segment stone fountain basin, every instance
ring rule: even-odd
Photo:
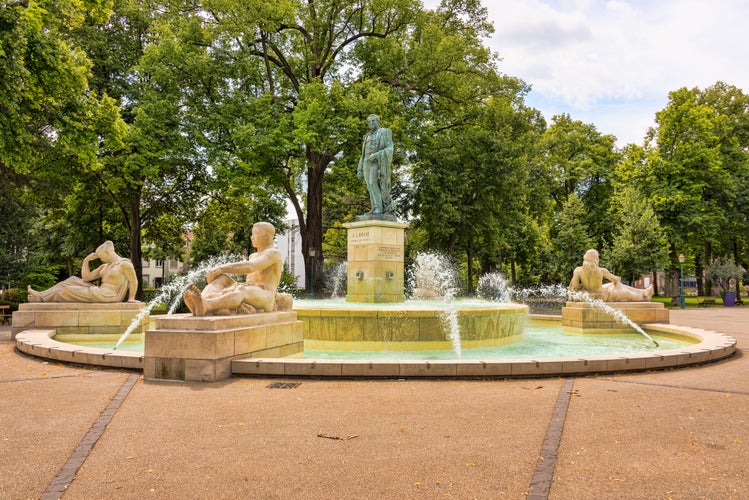
[[[423,361],[379,361],[253,358],[232,361],[232,374],[237,375],[295,377],[388,378],[521,378],[580,375],[598,373],[626,372],[681,367],[713,362],[733,355],[737,346],[735,338],[715,332],[681,326],[661,324],[641,325],[650,332],[684,336],[695,339],[697,343],[676,349],[622,355],[564,358]],[[65,362],[138,370],[143,370],[143,353],[118,351],[65,344],[54,339],[55,330],[27,330],[16,335],[16,346],[19,351],[35,356]]]

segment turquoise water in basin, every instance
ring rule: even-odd
[[[634,331],[621,333],[568,333],[563,331],[561,325],[537,324],[530,324],[525,327],[522,342],[495,347],[462,349],[462,359],[486,360],[493,359],[532,359],[627,355],[644,352],[655,352],[662,350],[676,349],[697,343],[695,340],[684,337],[650,334],[658,343],[660,347],[655,347],[651,342]],[[305,349],[304,357],[312,359],[393,360],[456,360],[454,352],[447,350],[417,351],[335,351]]]
[[[570,333],[563,331],[561,325],[530,322],[525,328],[522,342],[496,347],[462,349],[462,359],[535,359],[625,355],[643,352],[656,352],[660,350],[676,349],[695,344],[695,340],[684,337],[655,334],[650,334],[659,344],[658,349],[647,339],[635,332],[589,333]],[[305,349],[304,357],[310,359],[343,359],[360,360],[364,359],[407,360],[456,360],[455,352],[449,350],[391,351],[332,351]],[[72,344],[111,350],[118,339],[111,336],[100,336],[107,339],[82,342],[68,342]],[[128,340],[121,344],[118,350],[122,351],[143,352],[145,342]]]

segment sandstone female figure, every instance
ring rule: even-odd
[[[619,276],[614,275],[605,268],[599,266],[599,255],[596,250],[591,249],[585,252],[582,266],[577,267],[574,271],[568,290],[574,292],[582,290],[594,298],[600,299],[606,302],[637,302],[642,301],[649,302],[653,296],[654,290],[653,284],[645,289],[639,289],[623,284]],[[608,279],[610,283],[603,283],[603,279]]]
[[[93,303],[110,303],[127,301],[136,302],[135,297],[138,285],[135,270],[130,260],[117,255],[112,241],[106,241],[98,247],[95,251],[84,258],[81,271],[81,278],[74,276],[60,282],[46,290],[38,292],[28,287],[28,302],[70,302]],[[103,263],[95,269],[91,271],[90,262],[99,258]],[[100,286],[91,282],[101,279]]]

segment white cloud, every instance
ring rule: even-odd
[[[686,86],[704,88],[721,80],[745,90],[749,90],[749,50],[743,34],[744,25],[749,18],[749,3],[736,0],[693,1],[661,0],[657,2],[629,0],[596,1],[592,0],[490,0],[485,2],[496,31],[489,44],[502,58],[500,68],[504,73],[524,79],[533,89],[527,102],[541,110],[549,120],[553,114],[567,112],[573,117],[596,125],[601,132],[617,135],[620,145],[630,142],[640,143],[655,114],[667,104],[668,92]]]
[[[565,0],[483,0],[496,31],[489,44],[501,57],[500,70],[506,74],[521,78],[533,87],[528,103],[542,111],[549,121],[554,114],[569,113],[572,118],[595,124],[600,132],[616,135],[620,146],[630,142],[641,143],[657,112],[667,105],[669,92],[682,87],[707,87],[720,80],[749,92],[749,44],[744,33],[749,19],[749,2],[743,0]],[[440,0],[424,0],[426,8],[435,8]]]

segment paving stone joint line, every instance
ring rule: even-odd
[[[553,478],[558,453],[571,396],[573,392],[574,378],[566,378],[561,388],[551,418],[550,422],[529,487],[527,500],[544,500],[548,498]]]
[[[600,380],[618,383],[651,386],[676,389],[718,393],[725,394],[749,396],[749,391],[726,390],[701,387],[676,385],[674,384],[668,384],[627,380],[620,380],[613,378],[602,378],[597,379]]]
[[[135,384],[141,377],[137,374],[130,374],[126,380],[89,430],[53,480],[41,496],[39,500],[55,500],[60,498],[64,493],[85,461],[95,445]]]

